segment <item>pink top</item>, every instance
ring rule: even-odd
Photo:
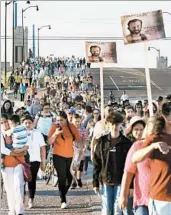
[[[143,143],[143,141],[142,140],[134,143],[130,149],[127,156],[125,165],[125,169],[124,171],[131,173],[132,173],[135,175],[134,182],[134,191],[133,200],[134,198],[133,206],[141,206],[143,205],[148,206],[149,197],[149,193],[150,175],[150,159],[148,158],[146,159],[142,162],[136,164],[132,163],[132,157],[134,153],[135,152],[139,149],[140,149]]]

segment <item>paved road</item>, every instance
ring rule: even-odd
[[[44,185],[44,181],[38,181],[37,186],[37,191],[35,199],[35,206],[34,208],[29,210],[27,207],[27,200],[26,198],[25,211],[25,215],[31,215],[29,214],[37,215],[35,214],[44,215],[56,215],[54,214],[63,215],[61,214],[70,215],[77,215],[75,214],[82,215],[80,214],[89,215],[99,215],[100,213],[100,200],[98,196],[96,196],[92,190],[92,166],[90,166],[88,173],[88,175],[84,176],[83,177],[83,188],[74,190],[70,190],[67,196],[67,200],[69,205],[69,208],[64,210],[60,209],[60,201],[58,192],[57,188],[55,188],[50,185]],[[6,195],[4,194],[3,198],[1,202],[1,215],[7,215],[8,210],[7,209]]]
[[[139,99],[145,99],[147,96],[146,87],[146,83],[145,70],[143,69],[139,69],[117,68],[104,68],[104,85],[105,95],[107,95],[110,90],[113,90],[116,96],[116,97],[120,97],[122,93],[123,90],[126,90],[129,95],[134,99],[136,98]],[[153,99],[155,99],[160,95],[164,96],[170,93],[171,93],[171,70],[166,70],[162,70],[150,69],[151,79],[151,85],[152,89]],[[95,84],[99,84],[100,82],[100,78],[99,69],[91,68],[90,70],[92,73],[94,78]]]

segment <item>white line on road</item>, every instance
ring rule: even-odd
[[[110,78],[117,89],[119,92],[119,88],[116,84],[112,77],[110,75]]]

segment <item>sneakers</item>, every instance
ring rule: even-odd
[[[82,188],[82,183],[81,179],[77,179],[77,184],[79,188]]]
[[[76,189],[77,185],[76,181],[73,181],[72,186],[71,184],[71,189]]]
[[[29,209],[33,208],[33,199],[29,199],[28,203],[28,207]]]
[[[68,207],[67,203],[66,202],[62,202],[64,203],[61,203],[61,209],[67,209]]]
[[[84,171],[84,175],[87,175],[87,171]]]

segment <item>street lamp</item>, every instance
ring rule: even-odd
[[[24,61],[25,57],[25,55],[24,50],[25,52],[24,45],[24,15],[23,15],[25,11],[29,9],[30,8],[36,8],[36,11],[39,11],[38,5],[34,6],[30,6],[25,9],[22,9],[22,22],[23,36],[23,40],[22,53],[22,61]],[[29,2],[28,0],[27,2]]]
[[[45,25],[39,28],[38,29],[38,60],[39,58],[39,31],[43,28],[48,27],[50,31],[51,27],[51,25]]]
[[[14,56],[14,50],[15,52],[14,47],[15,49],[14,44],[15,41],[14,36],[14,20],[15,22],[14,14],[15,2],[18,0],[12,0],[8,2],[6,1],[8,0],[6,0],[5,5],[5,84],[6,84],[7,68],[7,6],[11,4],[12,2],[13,4],[13,45],[12,58],[13,59],[12,62],[13,73],[14,71],[14,61],[15,63]],[[29,2],[31,1],[27,1],[27,4],[31,3]]]
[[[153,49],[157,51],[158,53],[158,58],[160,61],[160,49],[158,49],[154,47],[148,47],[148,51],[150,51],[150,49]]]
[[[14,54],[14,4],[16,1],[17,0],[12,0],[8,2],[6,1],[8,0],[6,0],[5,5],[5,85],[7,81],[6,79],[7,77],[7,6],[11,4],[13,1],[13,56]],[[14,71],[14,68],[13,69]]]
[[[148,51],[150,51],[152,49],[156,50],[158,53],[158,59],[157,65],[159,65],[161,64],[158,64],[159,61],[160,63],[160,49],[158,49],[154,47],[148,47]],[[157,67],[158,67],[159,66],[157,66]]]
[[[171,15],[171,13],[169,12],[163,12],[163,14],[166,14]]]

